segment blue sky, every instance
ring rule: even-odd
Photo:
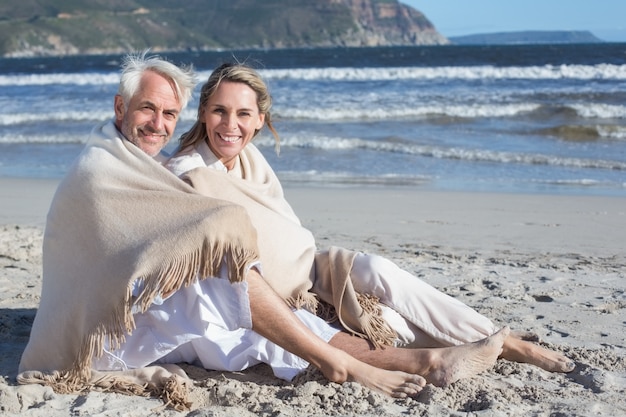
[[[587,30],[603,40],[626,42],[626,0],[399,0],[403,3],[413,7],[422,12],[435,26],[439,32],[448,37],[471,34],[529,30]]]

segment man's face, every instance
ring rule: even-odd
[[[115,102],[116,126],[128,140],[151,156],[156,156],[169,141],[173,135],[181,110],[181,105],[171,84],[166,78],[152,71],[148,71],[143,74],[138,92],[131,99],[126,109],[121,96],[115,95]]]

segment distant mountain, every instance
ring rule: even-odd
[[[523,31],[519,32],[507,32],[467,35],[468,36],[449,37],[450,42],[454,44],[467,45],[474,44],[478,45],[495,44],[505,45],[508,44],[552,44],[575,43],[599,43],[603,41],[587,31]]]
[[[0,4],[0,55],[7,57],[49,55],[121,53],[149,48],[159,51],[345,46],[434,45],[449,43],[422,13],[395,0],[200,0],[173,1],[169,0],[23,0],[13,1],[3,0]]]

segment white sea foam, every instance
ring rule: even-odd
[[[40,85],[49,85],[53,84],[62,85],[66,84],[77,85],[94,85],[115,84],[119,84],[119,73],[58,73],[50,74],[0,75],[0,86],[17,86]]]
[[[70,121],[74,122],[85,121],[98,121],[103,120],[112,116],[112,109],[107,112],[103,111],[70,111],[47,113],[29,113],[7,114],[3,114],[0,120],[0,126],[6,126],[22,124],[49,122],[65,122]]]
[[[263,75],[269,79],[336,80],[353,81],[411,79],[462,79],[466,80],[481,79],[544,79],[548,80],[561,79],[578,79],[589,80],[594,79],[619,80],[626,79],[626,65],[600,64],[596,65],[555,65],[516,67],[476,66],[409,67],[361,68],[340,68],[336,67],[322,68],[290,69],[273,69],[261,71]]]
[[[113,107],[105,109],[92,109],[81,111],[55,111],[52,109],[48,112],[18,113],[10,113],[0,114],[0,126],[7,126],[36,123],[43,126],[47,123],[65,123],[90,122],[94,124],[113,118]],[[180,120],[183,122],[188,122],[196,119],[196,110],[188,108],[181,113]]]
[[[470,66],[414,67],[394,67],[372,68],[337,67],[294,69],[269,69],[259,71],[267,80],[277,79],[322,80],[365,81],[371,80],[452,79],[472,80],[477,79],[543,79],[552,80],[556,79],[609,80],[626,80],[626,65],[599,64],[597,65],[554,65],[518,67]],[[113,85],[119,82],[119,72],[101,73],[87,73],[22,74],[0,75],[0,86],[16,86],[62,84],[83,85]],[[198,79],[207,79],[210,71],[202,71],[198,73]]]
[[[326,187],[330,185],[339,186],[348,186],[358,184],[394,186],[401,185],[422,185],[433,180],[432,177],[425,175],[407,175],[389,174],[376,176],[366,175],[356,175],[353,173],[337,171],[326,171],[322,172],[315,170],[307,171],[281,171],[278,173],[282,182],[303,182],[309,184],[319,184]]]
[[[626,140],[626,126],[595,126],[598,132],[601,137],[620,140]]]
[[[328,107],[312,109],[308,108],[282,108],[277,106],[276,111],[280,117],[292,119],[331,120],[380,120],[402,118],[421,118],[431,116],[443,116],[463,118],[502,117],[510,117],[531,112],[538,109],[540,105],[536,103],[488,104],[448,105],[444,104],[424,105],[407,105],[407,103],[398,103],[395,108],[388,106],[382,108],[373,104],[364,104],[359,107],[346,106]]]
[[[588,118],[626,118],[626,106],[620,105],[614,105],[599,103],[595,103],[593,104],[574,104],[569,107],[573,108],[581,117]]]
[[[57,134],[48,135],[44,134],[32,135],[25,135],[21,134],[13,135],[4,135],[0,135],[0,144],[57,144],[80,143],[85,143],[87,140],[87,135]]]
[[[363,149],[371,151],[401,153],[443,159],[498,163],[506,164],[541,165],[576,168],[626,171],[626,162],[598,159],[575,158],[533,153],[521,153],[453,147],[442,147],[430,145],[381,141],[372,141],[355,138],[329,137],[320,136],[308,137],[292,136],[281,140],[281,146],[285,147],[289,146],[305,148],[314,148],[328,151],[352,149]],[[269,138],[259,138],[258,144],[262,146],[273,146]]]
[[[534,179],[532,182],[543,184],[557,185],[561,186],[580,187],[603,187],[601,186],[612,187],[618,185],[611,182],[592,179],[586,178],[581,178],[579,179],[557,180]]]
[[[274,110],[275,116],[285,119],[318,120],[326,121],[347,120],[377,120],[437,117],[474,118],[492,118],[520,116],[541,109],[541,104],[527,102],[502,104],[495,103],[460,105],[435,104],[427,105],[407,105],[407,103],[398,103],[395,108],[390,106],[379,107],[374,104],[364,104],[360,107],[353,107],[344,105],[336,107],[313,108],[299,108],[277,105]],[[97,123],[112,117],[112,110],[108,108],[97,110],[46,112],[0,114],[0,126],[7,126],[36,123],[73,122],[90,122]],[[626,119],[626,106],[601,104],[573,104],[568,106],[576,111],[581,118],[619,119]],[[185,109],[181,115],[181,121],[188,122],[195,120],[196,116],[196,108],[192,106]],[[624,130],[616,130],[600,129],[600,135],[605,137],[624,138]]]

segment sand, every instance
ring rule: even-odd
[[[613,416],[626,415],[626,314],[626,258],[624,238],[626,227],[626,198],[436,192],[404,188],[325,188],[287,187],[286,193],[305,225],[315,232],[320,247],[335,244],[385,255],[428,282],[491,317],[497,323],[521,331],[534,331],[545,345],[569,355],[578,364],[570,374],[552,374],[532,366],[500,360],[491,370],[441,389],[428,385],[416,399],[393,400],[351,383],[340,385],[329,383],[313,369],[289,383],[274,378],[268,368],[261,365],[241,373],[210,372],[189,365],[184,368],[196,382],[192,389],[193,409],[184,413],[162,408],[160,400],[97,392],[61,396],[42,386],[17,386],[15,379],[20,355],[27,341],[41,290],[41,244],[46,212],[57,181],[6,179],[0,181],[0,414],[10,416],[256,416],[471,416]]]

